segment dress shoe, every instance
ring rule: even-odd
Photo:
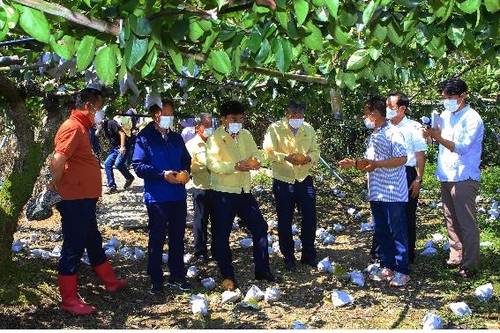
[[[465,279],[471,278],[475,275],[473,271],[465,267],[461,267],[458,273],[462,278],[467,278]]]
[[[125,189],[129,188],[132,184],[135,178],[131,178],[133,179],[129,179],[125,181],[124,186],[123,188]]]
[[[461,267],[462,264],[459,262],[455,262],[451,261],[448,259],[443,262],[443,266],[448,269],[453,269]]]
[[[112,187],[113,188],[109,188],[105,193],[107,195],[118,193],[118,190],[117,189]]]
[[[310,266],[314,268],[318,267],[317,266],[317,264],[315,260],[305,259],[306,258],[301,258],[300,262],[303,264]]]
[[[296,271],[296,266],[295,262],[291,261],[292,262],[285,262],[285,268],[287,271],[294,272]]]
[[[274,275],[270,272],[255,272],[255,280],[265,280],[271,282],[278,282],[278,280],[275,275]]]

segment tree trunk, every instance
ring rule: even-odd
[[[18,220],[24,206],[31,196],[43,162],[52,150],[53,145],[52,140],[55,132],[62,121],[63,117],[58,116],[60,108],[48,109],[48,121],[37,143],[32,127],[29,114],[23,98],[17,86],[6,76],[0,74],[0,94],[7,102],[9,106],[6,111],[7,117],[12,120],[15,129],[14,133],[17,141],[17,149],[12,170],[5,180],[0,192],[0,268],[4,267],[11,262],[11,247],[17,227]]]

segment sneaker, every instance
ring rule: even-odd
[[[104,194],[110,195],[108,194],[114,194],[118,192],[119,191],[115,188],[109,188]]]
[[[134,180],[134,178],[128,180],[126,180],[124,184],[124,189],[126,189],[130,187]]]
[[[390,280],[390,286],[397,287],[405,286],[409,281],[411,276],[403,274],[399,272],[397,272],[393,275],[395,276]]]
[[[149,293],[152,295],[156,296],[160,296],[164,295],[164,292],[162,283],[152,283],[150,289]]]
[[[394,277],[394,273],[391,269],[387,268],[382,268],[384,269],[379,269],[371,273],[370,272],[369,278],[374,281],[389,281]]]
[[[188,281],[184,278],[169,278],[168,282],[167,283],[168,286],[176,288],[182,291],[190,291],[191,287],[191,286]]]

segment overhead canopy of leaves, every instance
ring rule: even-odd
[[[268,2],[207,0],[177,1],[129,1],[99,0],[79,2],[71,1],[59,1],[57,5],[39,0],[3,0],[0,10],[0,38],[4,41],[33,36],[46,50],[54,52],[64,59],[75,57],[77,72],[92,67],[103,82],[116,85],[126,72],[140,85],[154,86],[161,91],[165,90],[165,74],[183,76],[185,68],[197,68],[199,78],[218,81],[232,80],[250,88],[266,82],[269,76],[285,78],[289,75],[296,75],[295,79],[310,82],[321,77],[323,84],[352,90],[362,85],[387,82],[396,80],[402,83],[426,77],[426,71],[445,66],[451,58],[481,59],[486,67],[498,68],[500,49],[499,27],[500,7],[498,0],[440,0],[424,1],[402,0],[357,0],[349,1],[327,0],[277,0]],[[18,48],[2,50],[3,54],[15,53],[26,60],[27,65],[34,60],[33,50]],[[265,70],[267,75],[258,74],[247,69]],[[259,3],[276,3],[276,10]]]

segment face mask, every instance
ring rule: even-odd
[[[213,134],[214,130],[211,126],[210,128],[205,128],[203,132],[203,135],[205,138]]]
[[[172,124],[173,124],[174,120],[174,116],[160,116],[160,119],[158,124],[161,128],[165,129],[169,129]]]
[[[105,114],[104,110],[100,110],[96,112],[94,118],[94,123],[98,124],[99,123],[104,119]]]
[[[228,130],[230,134],[237,134],[242,128],[242,123],[229,123],[228,126]]]
[[[302,126],[303,122],[304,122],[304,118],[299,118],[301,119],[290,119],[288,120],[289,124],[292,128],[297,129],[301,126]]]
[[[444,99],[443,101],[443,105],[446,110],[451,112],[455,112],[458,108],[459,107],[458,100],[454,99]]]
[[[370,120],[369,118],[365,118],[364,121],[364,125],[365,123],[366,128],[370,129],[374,129],[375,127],[375,122]]]
[[[393,118],[397,115],[397,110],[393,110],[393,109],[387,107],[386,110],[386,119],[390,119],[389,120]]]

